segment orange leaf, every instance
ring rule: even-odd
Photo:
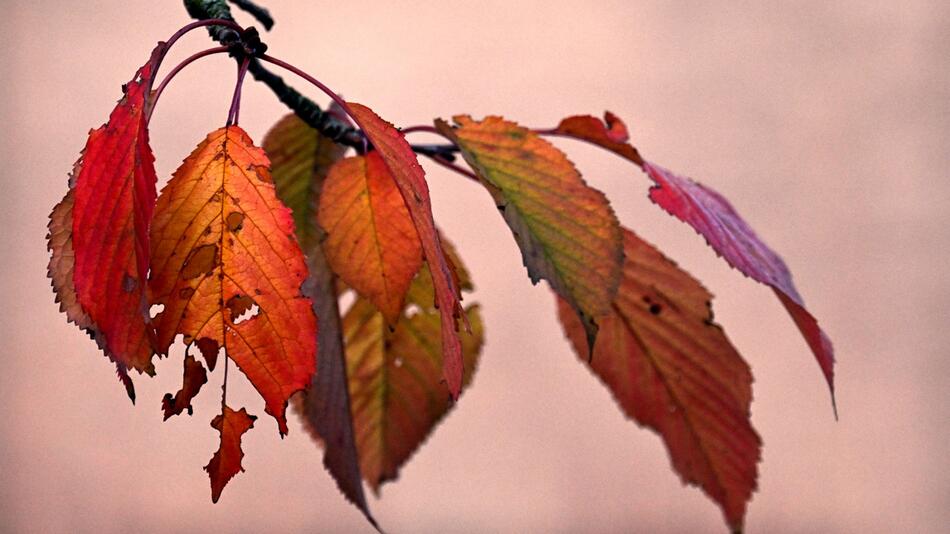
[[[318,213],[318,221],[328,234],[323,247],[331,268],[347,284],[374,304],[384,315],[390,324],[395,324],[401,312],[404,298],[409,285],[422,263],[422,252],[419,238],[399,190],[388,168],[378,151],[371,151],[365,156],[357,156],[341,160],[332,167],[323,186]]]
[[[626,126],[621,119],[607,111],[603,121],[595,117],[587,115],[579,116],[573,116],[563,119],[558,126],[549,133],[574,138],[592,143],[615,153],[639,166],[643,166],[643,160],[636,148],[628,143],[629,136]]]
[[[627,229],[625,233],[625,261],[622,283],[610,315],[601,319],[601,328],[592,359],[588,360],[581,325],[566,303],[559,299],[559,316],[577,354],[609,388],[625,413],[639,423],[657,431],[667,445],[674,468],[685,482],[698,485],[720,506],[730,526],[741,529],[748,500],[755,489],[761,442],[750,422],[751,372],[718,325],[712,322],[709,293],[698,282],[651,246]]]
[[[68,318],[91,334],[108,357],[117,364],[117,369],[130,394],[134,398],[125,369],[134,368],[141,372],[154,373],[149,335],[145,279],[148,267],[148,227],[155,201],[155,174],[152,154],[148,144],[147,111],[155,62],[162,49],[162,44],[154,50],[150,59],[123,88],[124,95],[113,110],[106,124],[91,132],[70,182],[70,191],[52,215],[50,244],[54,257],[52,262],[63,265],[54,276],[54,288]],[[57,232],[54,244],[53,223]]]
[[[419,164],[411,147],[402,134],[367,107],[356,103],[348,103],[349,109],[355,120],[383,159],[399,188],[417,231],[426,260],[432,268],[436,304],[441,314],[441,332],[444,376],[453,397],[457,397],[461,391],[463,375],[462,349],[458,334],[457,318],[462,314],[459,290],[454,282],[451,268],[446,260],[432,216],[431,203],[423,169]]]
[[[201,388],[207,381],[207,373],[201,363],[197,361],[192,355],[186,355],[184,359],[183,384],[182,387],[173,397],[171,393],[167,393],[163,398],[162,403],[164,414],[164,420],[168,419],[173,415],[178,415],[187,410],[188,414],[192,415],[192,408],[191,401],[197,394]]]
[[[321,232],[316,223],[318,189],[332,165],[343,156],[347,147],[335,143],[308,125],[291,112],[277,122],[265,136],[262,145],[271,162],[271,170],[278,197],[292,211],[298,240],[305,253],[309,253],[321,238]]]
[[[233,476],[244,470],[241,464],[244,454],[241,448],[241,441],[243,434],[253,427],[256,416],[249,415],[243,407],[240,411],[234,411],[224,404],[222,413],[214,418],[210,425],[220,432],[220,446],[204,469],[208,472],[211,482],[212,500],[215,504],[219,499],[223,489]]]
[[[467,116],[455,116],[454,120],[459,128],[452,128],[445,121],[436,120],[436,127],[459,146],[464,157],[492,195],[514,235],[533,284],[545,278],[555,291],[573,306],[584,323],[589,345],[593,346],[597,330],[596,317],[608,313],[619,282],[623,257],[621,228],[605,196],[585,183],[573,165],[561,151],[529,130],[499,117],[489,117],[478,123]]]
[[[159,351],[166,354],[177,333],[183,334],[185,344],[196,343],[206,358],[216,355],[218,347],[224,347],[227,356],[235,362],[266,401],[266,411],[277,420],[281,435],[286,434],[285,408],[288,397],[308,384],[314,369],[316,323],[309,300],[299,291],[308,271],[296,240],[291,215],[276,197],[268,169],[267,157],[238,126],[214,130],[181,165],[159,197],[152,229],[152,276],[149,283],[154,302],[165,306],[155,320]]]
[[[398,323],[393,330],[369,301],[361,298],[356,300],[343,319],[349,382],[361,469],[365,480],[377,494],[381,484],[397,477],[400,468],[419,447],[453,405],[441,377],[442,355],[437,346],[432,343],[440,329],[439,311],[432,307],[434,289],[428,268],[422,268],[414,281],[406,301],[419,307],[417,312],[402,312]],[[461,334],[464,365],[463,389],[471,382],[483,341],[482,323],[477,304],[465,308],[472,326],[472,334]],[[471,289],[466,273],[462,272],[463,282]],[[447,242],[443,241],[447,252],[451,253]]]

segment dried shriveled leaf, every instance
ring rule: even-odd
[[[319,243],[322,234],[316,223],[318,188],[333,164],[343,156],[346,147],[335,143],[312,128],[291,112],[277,122],[265,136],[262,145],[271,162],[272,175],[278,196],[293,214],[297,236],[301,246],[306,253]]]
[[[155,319],[159,351],[165,354],[177,334],[183,334],[185,344],[196,343],[207,360],[222,346],[264,398],[267,412],[277,420],[281,434],[286,434],[285,406],[289,397],[309,384],[314,368],[316,322],[308,299],[300,291],[308,270],[295,237],[290,211],[277,200],[268,169],[268,159],[240,127],[232,126],[212,132],[183,163],[160,195],[152,228],[152,276],[149,283],[153,301],[165,307]]]
[[[184,359],[183,384],[182,387],[173,397],[171,393],[166,393],[162,401],[162,406],[164,414],[164,421],[174,415],[178,415],[187,410],[188,414],[191,416],[193,411],[191,403],[192,399],[197,395],[201,388],[207,381],[207,373],[203,365],[190,355],[186,355]]]
[[[499,117],[488,117],[478,123],[467,116],[455,116],[454,120],[458,127],[454,129],[442,120],[435,121],[437,128],[457,144],[466,160],[492,195],[516,239],[532,282],[546,279],[553,289],[574,307],[585,326],[589,345],[593,345],[597,330],[596,318],[608,312],[619,283],[623,258],[621,228],[605,196],[587,185],[573,165],[561,151],[529,130]]]
[[[326,179],[321,194],[318,215],[319,224],[328,233],[323,248],[332,269],[348,285],[373,303],[383,314],[389,324],[395,324],[401,312],[406,291],[422,263],[422,250],[419,238],[399,190],[379,151],[371,151],[365,156],[350,157],[335,164]]]
[[[297,234],[306,254],[309,273],[303,292],[312,299],[314,313],[320,321],[317,336],[317,370],[304,394],[293,396],[294,407],[307,421],[307,428],[325,437],[323,463],[336,481],[338,487],[345,497],[360,509],[373,526],[377,525],[369,510],[362,484],[351,415],[338,302],[339,283],[328,265],[319,237],[323,233],[316,223],[316,213],[325,178],[331,166],[343,156],[344,149],[328,140],[293,115],[288,115],[271,129],[264,141],[264,147],[270,156],[277,194],[294,212]]]
[[[453,405],[441,377],[442,353],[434,342],[440,329],[439,312],[431,306],[434,290],[428,268],[423,268],[413,283],[407,302],[419,306],[416,313],[404,313],[393,331],[389,328],[383,316],[366,299],[358,298],[343,319],[349,381],[361,469],[366,482],[377,494],[382,483],[396,478],[401,467],[420,446]],[[464,368],[463,388],[470,383],[483,341],[482,322],[477,304],[466,308],[473,333],[461,333]]]
[[[432,216],[431,203],[423,169],[419,164],[411,147],[401,133],[367,107],[356,103],[349,103],[348,107],[355,120],[384,161],[399,188],[419,236],[425,258],[431,268],[435,291],[436,305],[441,314],[441,333],[443,360],[443,372],[452,396],[456,397],[460,394],[463,378],[462,348],[458,333],[457,319],[464,316],[460,303],[461,295],[453,280],[452,270],[444,254]]]
[[[696,280],[630,231],[626,231],[623,280],[611,314],[603,319],[592,359],[588,361],[581,325],[566,303],[559,298],[559,317],[578,355],[611,391],[624,412],[637,422],[658,432],[667,446],[673,466],[684,482],[697,485],[719,505],[731,527],[741,529],[748,500],[755,489],[761,442],[750,423],[751,372],[717,324],[713,323],[710,305],[711,296]]]
[[[222,490],[234,475],[244,470],[241,464],[244,454],[241,448],[241,441],[243,434],[253,427],[256,416],[249,415],[244,408],[238,411],[234,411],[224,404],[222,414],[215,417],[211,423],[212,427],[220,432],[220,446],[204,469],[209,473],[212,493],[212,500],[215,504],[220,497]]]
[[[833,348],[829,338],[819,327],[817,321],[807,310],[792,281],[790,272],[782,259],[764,243],[738,214],[727,200],[715,191],[688,178],[681,177],[661,167],[645,162],[644,169],[657,184],[650,189],[649,198],[672,215],[693,227],[722,258],[739,271],[757,281],[772,287],[802,333],[821,367],[834,399],[833,371],[834,363]]]
[[[69,245],[72,250],[72,286],[66,279],[62,270],[54,286],[69,318],[91,334],[110,359],[116,363],[119,374],[132,396],[126,369],[133,368],[141,372],[153,373],[152,350],[149,338],[145,279],[149,263],[148,225],[154,208],[156,179],[151,150],[148,143],[147,118],[151,83],[156,60],[162,49],[160,44],[149,60],[123,88],[124,95],[113,110],[107,123],[90,133],[81,158],[75,169],[75,183],[70,183],[71,193],[54,211],[59,211],[58,238],[62,242],[64,232],[71,232]],[[63,217],[71,201],[71,221],[67,227]]]
[[[561,121],[557,128],[553,129],[550,133],[574,138],[592,143],[615,153],[639,166],[643,166],[643,160],[636,148],[628,143],[629,136],[627,128],[621,119],[608,111],[602,120],[589,115],[583,115],[567,117]]]

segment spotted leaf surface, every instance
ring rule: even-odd
[[[285,407],[289,396],[307,386],[314,371],[316,321],[309,301],[300,290],[307,274],[304,257],[296,241],[290,212],[276,197],[266,157],[241,128],[234,126],[213,131],[182,164],[160,195],[152,228],[152,276],[149,283],[153,301],[165,307],[155,318],[159,351],[166,354],[176,335],[181,334],[186,344],[196,344],[210,366],[222,346],[228,358],[234,361],[265,400],[267,412],[277,420],[281,435],[286,433]]]

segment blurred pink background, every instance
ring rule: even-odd
[[[754,370],[753,421],[765,443],[758,487],[746,518],[749,532],[938,532],[950,526],[950,404],[947,393],[950,299],[950,180],[950,4],[941,1],[655,2],[608,1],[300,2],[268,0],[278,25],[265,39],[272,53],[309,71],[350,99],[365,103],[397,125],[421,124],[457,113],[500,114],[534,127],[552,126],[565,114],[613,112],[624,118],[644,155],[719,189],[788,262],[806,302],[836,343],[839,422],[835,422],[819,367],[772,292],[729,270],[692,231],[648,203],[646,177],[628,164],[594,148],[558,140],[592,185],[608,193],[622,222],[657,244],[716,293],[715,315]],[[295,423],[282,442],[271,419],[263,417],[245,439],[245,472],[231,481],[218,505],[211,505],[205,465],[218,444],[212,427],[218,375],[196,402],[196,414],[161,423],[160,398],[180,385],[180,350],[159,363],[156,379],[137,379],[138,405],[133,407],[97,347],[58,312],[46,276],[46,215],[60,196],[88,129],[100,125],[155,43],[189,21],[179,1],[52,1],[4,2],[0,31],[2,63],[0,217],[3,352],[0,377],[0,532],[370,532],[362,518],[339,494],[321,465],[321,454]],[[605,389],[578,363],[561,335],[547,287],[531,287],[513,240],[486,193],[475,185],[426,162],[437,218],[474,273],[487,324],[487,346],[471,390],[371,509],[390,532],[723,532],[721,512],[696,489],[682,487],[657,436],[625,420]],[[208,131],[223,125],[233,84],[234,63],[219,55],[185,71],[162,97],[151,131],[159,175],[165,178]],[[285,110],[264,87],[247,83],[241,123],[257,141]],[[211,45],[204,32],[195,32],[176,47],[163,72],[187,54]],[[230,394],[262,417],[263,403],[246,387]]]

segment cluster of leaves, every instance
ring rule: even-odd
[[[69,319],[89,334],[112,362],[133,403],[136,398],[129,370],[154,375],[153,357],[166,355],[179,334],[186,345],[182,389],[161,399],[165,419],[186,412],[224,352],[222,411],[211,422],[222,440],[208,465],[213,501],[242,466],[241,436],[254,426],[256,417],[227,405],[228,362],[232,360],[261,395],[282,436],[288,432],[285,410],[291,397],[307,428],[325,449],[324,462],[345,495],[372,521],[361,482],[376,490],[397,473],[471,381],[484,337],[479,307],[459,304],[472,282],[457,253],[434,224],[424,170],[417,161],[417,151],[481,183],[511,229],[532,282],[546,281],[556,297],[558,315],[577,356],[608,387],[627,416],[659,433],[683,482],[698,485],[720,506],[730,527],[740,529],[755,486],[762,442],[750,423],[751,372],[712,317],[709,292],[658,250],[619,223],[605,195],[588,185],[566,155],[544,137],[561,136],[596,144],[640,167],[653,182],[649,199],[699,232],[719,255],[740,272],[773,288],[804,336],[832,387],[833,348],[797,292],[784,261],[763,243],[724,198],[711,189],[642,159],[618,117],[570,116],[553,129],[530,129],[497,116],[476,120],[466,115],[400,131],[361,104],[337,100],[330,111],[363,141],[352,156],[344,143],[291,114],[277,122],[258,149],[238,125],[235,105],[227,126],[207,134],[158,194],[147,125],[159,93],[175,71],[153,92],[156,71],[177,35],[157,48],[129,83],[107,122],[90,134],[62,201],[54,207],[49,222],[50,276],[57,300]],[[411,146],[404,135],[419,130],[440,133],[449,143],[434,150]],[[244,41],[243,52],[283,65]],[[341,314],[340,297],[350,291],[356,297]],[[451,162],[459,152],[469,169]],[[250,58],[244,59],[236,96]]]

